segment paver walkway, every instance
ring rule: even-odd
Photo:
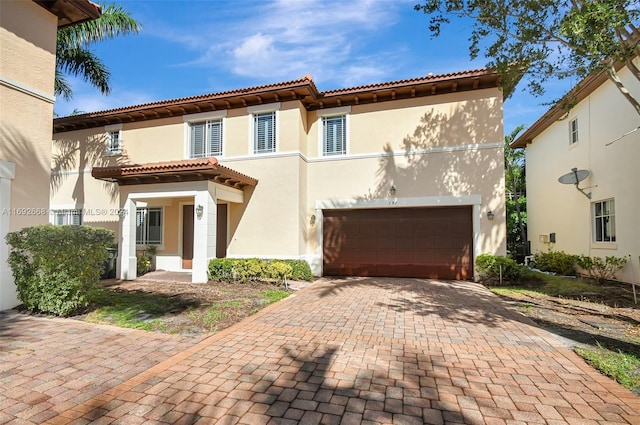
[[[640,398],[593,370],[552,335],[531,325],[526,319],[507,310],[499,299],[477,284],[465,282],[443,282],[413,279],[355,279],[321,280],[221,333],[199,340],[62,320],[5,315],[0,323],[0,423],[101,424],[233,424],[379,424],[640,424]]]

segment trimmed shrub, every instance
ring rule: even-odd
[[[500,282],[500,277],[501,273],[503,284],[513,284],[522,281],[528,281],[535,280],[535,274],[528,268],[518,264],[511,257],[497,256],[490,254],[481,254],[476,259],[476,268],[479,274],[482,275],[482,279],[490,283],[496,284]]]
[[[540,270],[567,276],[576,276],[576,265],[578,261],[578,256],[569,254],[562,251],[550,251],[546,252],[536,252],[533,259],[536,268]]]
[[[237,282],[242,283],[250,281],[282,281],[285,277],[290,280],[305,280],[309,281],[313,278],[309,265],[303,260],[273,260],[253,258],[247,259],[235,259],[223,258],[221,259],[212,259],[209,263],[208,275],[209,279],[224,282]]]
[[[304,260],[296,260],[289,259],[285,260],[278,260],[291,266],[292,270],[290,275],[287,277],[292,280],[299,280],[310,281],[314,278],[310,267],[308,262]]]
[[[64,226],[43,225],[26,228],[7,234],[6,241],[11,247],[8,262],[11,268],[17,288],[19,298],[28,310],[67,316],[87,307],[89,292],[97,286],[105,264],[109,256],[108,250],[114,243],[114,233],[106,229],[86,226]]]
[[[617,272],[621,270],[626,264],[628,260],[626,257],[622,257],[608,256],[604,258],[598,257],[590,257],[582,255],[577,258],[577,263],[579,267],[586,271],[588,275],[599,283],[602,284],[609,280],[614,279]]]

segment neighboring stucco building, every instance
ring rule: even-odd
[[[315,275],[417,276],[472,280],[474,258],[480,253],[506,253],[505,230],[502,107],[503,98],[497,72],[478,70],[322,92],[318,91],[310,76],[287,82],[54,119],[53,189],[51,195],[52,222],[99,225],[115,230],[119,236],[118,277],[130,280],[136,278],[136,251],[149,244],[158,245],[157,268],[167,270],[192,270],[192,282],[206,282],[208,259],[221,257],[297,258],[308,260]]]
[[[99,7],[85,0],[68,0],[46,1],[17,0],[13,1],[0,1],[0,311],[18,305],[15,286],[7,263],[8,247],[4,240],[6,234],[24,227],[47,223],[51,169],[51,142],[54,94],[56,32],[58,28],[99,17],[100,11]]]
[[[602,73],[585,78],[573,91],[577,104],[568,112],[558,105],[548,111],[511,145],[526,148],[528,231],[532,252],[553,250],[596,257],[625,256],[631,260],[617,276],[621,281],[632,282],[640,277],[640,226],[638,222],[640,207],[640,117],[614,85]],[[640,98],[640,85],[625,67],[618,71],[626,87],[636,98]],[[577,191],[572,179],[574,167],[581,178],[589,174],[579,185]],[[562,184],[557,180],[567,173],[566,184]]]

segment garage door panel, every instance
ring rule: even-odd
[[[454,207],[352,210],[324,210],[323,231],[323,275],[338,275],[416,277],[448,279],[471,279],[473,274],[472,269],[472,223],[471,207]]]

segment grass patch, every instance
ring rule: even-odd
[[[597,369],[602,373],[612,378],[625,387],[631,390],[637,394],[640,393],[640,358],[633,355],[620,352],[616,352],[608,350],[599,345],[596,349],[580,348],[576,349],[577,354],[584,358],[588,363]]]
[[[141,292],[125,291],[116,291],[105,289],[96,289],[91,295],[91,303],[93,310],[87,315],[85,320],[90,322],[111,324],[122,327],[146,330],[163,330],[159,319],[169,312],[183,310],[187,307],[178,301],[166,296]]]
[[[267,300],[265,304],[271,304],[275,302],[279,301],[289,296],[291,294],[287,292],[280,290],[266,290],[261,293],[261,295]]]
[[[576,278],[572,278],[561,276],[557,276],[538,273],[537,276],[541,279],[541,283],[519,287],[492,287],[491,291],[498,295],[508,296],[512,294],[522,294],[532,296],[536,294],[541,294],[554,297],[577,298],[581,298],[586,294],[600,294],[606,289],[601,286],[586,282]]]
[[[204,332],[214,332],[226,328],[261,309],[290,295],[287,291],[246,284],[239,287],[228,285],[222,286],[218,285],[187,287],[176,286],[177,292],[167,292],[147,290],[125,290],[109,288],[101,288],[94,291],[91,296],[91,311],[82,318],[89,322],[107,324],[128,328],[171,333],[197,334]],[[188,289],[201,292],[187,294]]]

